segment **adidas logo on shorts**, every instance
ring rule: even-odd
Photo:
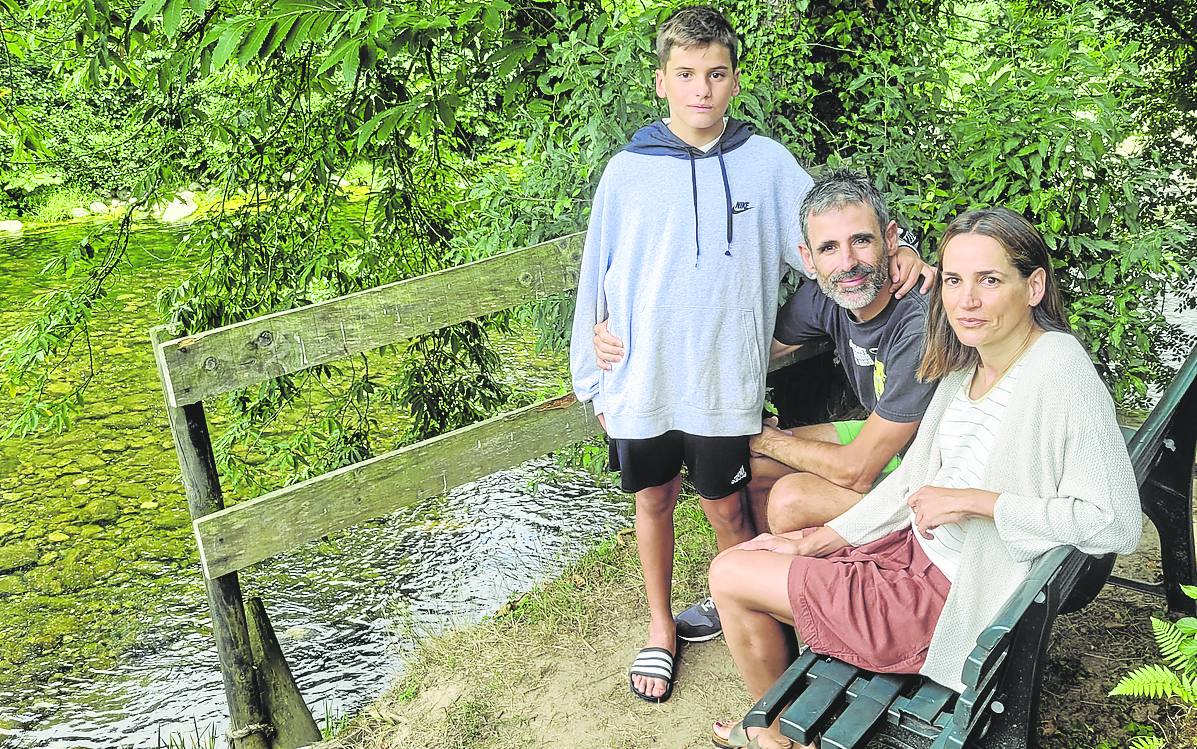
[[[738,471],[734,477],[731,481],[732,484],[739,482],[747,477],[747,473],[745,467],[741,466]]]

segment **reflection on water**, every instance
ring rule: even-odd
[[[627,523],[625,505],[582,474],[552,470],[552,460],[539,460],[462,487],[441,498],[432,499],[253,568],[241,577],[247,595],[262,595],[301,690],[317,716],[354,712],[376,698],[403,668],[400,654],[410,647],[414,636],[476,622],[509,599],[549,578],[593,544]],[[91,673],[87,679],[61,678],[37,690],[37,699],[14,715],[0,708],[0,720],[9,722],[3,747],[145,747],[173,733],[194,734],[193,719],[203,728],[216,726],[218,735],[226,729],[223,691],[202,597],[169,601],[137,647],[115,669]],[[17,696],[0,694],[0,705]]]

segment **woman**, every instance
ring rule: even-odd
[[[948,226],[941,247],[940,282],[932,296],[920,378],[941,380],[912,445],[899,468],[847,512],[820,528],[778,536],[766,534],[720,554],[711,567],[710,584],[733,658],[749,690],[758,700],[790,662],[785,625],[792,625],[811,649],[877,672],[920,673],[959,692],[963,665],[978,636],[1043,552],[1066,543],[1089,553],[1129,553],[1137,547],[1141,526],[1136,483],[1110,397],[1083,348],[1070,332],[1044,241],[1032,224],[1012,211],[998,208],[963,213]],[[746,733],[740,725],[720,722],[713,727],[716,746],[776,749],[793,745],[774,727]]]

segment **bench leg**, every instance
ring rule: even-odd
[[[1004,674],[995,699],[987,709],[993,713],[988,730],[975,746],[984,749],[1033,749],[1038,746],[1038,717],[1041,679],[1046,660],[1046,652],[1051,630],[1048,602],[1044,601],[1031,606],[1017,626],[1007,657]],[[995,703],[1001,703],[1001,713],[994,711]]]
[[[1181,585],[1196,585],[1193,522],[1190,510],[1191,502],[1188,490],[1182,495],[1171,487],[1155,482],[1154,474],[1143,489],[1143,509],[1155,526],[1160,539],[1164,591],[1169,611],[1189,615],[1197,615],[1197,602],[1182,593]],[[1191,482],[1191,468],[1186,472],[1185,481]]]
[[[1157,529],[1160,538],[1165,597],[1170,611],[1192,615],[1197,614],[1197,602],[1182,593],[1180,586],[1197,584],[1197,559],[1194,552],[1193,497],[1194,460],[1197,447],[1197,394],[1190,392],[1179,406],[1167,432],[1167,440],[1141,491],[1142,508]]]

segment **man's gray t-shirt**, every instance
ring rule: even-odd
[[[906,423],[921,420],[932,396],[936,382],[919,382],[915,374],[921,359],[928,302],[926,296],[916,291],[894,300],[877,316],[863,323],[854,320],[849,312],[827,297],[815,282],[804,282],[779,312],[774,337],[782,343],[790,345],[830,337],[851,385],[863,407],[892,422]]]

